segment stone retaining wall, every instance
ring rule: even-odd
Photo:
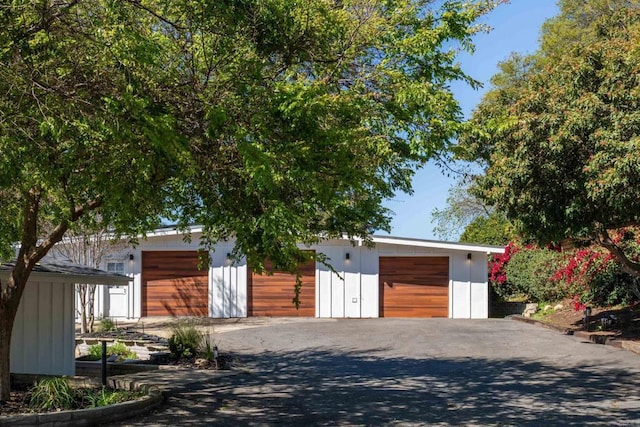
[[[168,352],[168,347],[154,342],[139,340],[132,340],[113,338],[76,338],[76,349],[75,351],[76,357],[89,354],[89,347],[96,345],[101,345],[101,341],[106,341],[108,346],[115,342],[118,342],[123,344],[137,355],[139,360],[149,360],[157,353],[163,353]]]

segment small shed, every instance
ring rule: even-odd
[[[75,285],[81,283],[126,285],[130,281],[128,277],[91,268],[56,261],[39,263],[33,269],[19,305],[12,333],[10,372],[24,374],[75,375],[75,310],[74,303]],[[0,280],[7,280],[14,262],[0,263]]]

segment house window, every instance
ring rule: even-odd
[[[124,263],[122,262],[108,262],[107,265],[107,271],[111,273],[123,274],[125,273],[124,268]]]

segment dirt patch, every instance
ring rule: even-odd
[[[628,307],[592,307],[588,330],[592,333],[613,336],[623,339],[632,340],[640,340],[640,304],[636,304]],[[561,303],[563,307],[556,310],[552,310],[547,314],[538,319],[542,321],[560,328],[577,331],[583,331],[587,330],[584,320],[584,312],[581,310],[576,310],[572,301],[568,300]]]
[[[28,402],[30,397],[30,393],[25,390],[12,390],[10,394],[10,399],[6,402],[0,403],[0,415],[10,415],[15,414],[30,413],[35,412],[28,406]]]

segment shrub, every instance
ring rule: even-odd
[[[552,278],[553,281],[559,284],[563,283],[568,292],[574,295],[574,299],[578,304],[586,303],[598,306],[604,306],[620,304],[630,304],[637,299],[634,293],[634,282],[632,277],[622,272],[619,265],[613,258],[611,254],[604,252],[598,248],[589,247],[569,252],[564,261]]]
[[[114,390],[104,387],[98,390],[93,390],[89,389],[84,392],[82,397],[85,402],[87,407],[91,407],[93,408],[106,406],[135,399],[142,396],[143,394],[139,392],[122,391]]]
[[[203,335],[196,327],[194,323],[189,321],[181,321],[172,327],[172,334],[168,341],[169,349],[173,356],[177,359],[194,356],[196,355],[201,343]]]
[[[520,250],[513,242],[509,242],[503,254],[497,254],[493,256],[489,262],[489,279],[493,292],[501,299],[506,299],[518,293],[518,289],[507,279],[506,268],[512,256]]]
[[[100,324],[96,327],[96,331],[99,333],[109,332],[114,331],[117,329],[115,325],[114,321],[107,317],[101,317],[99,320]]]
[[[67,378],[61,377],[49,377],[38,380],[30,391],[30,399],[29,404],[31,408],[41,411],[54,409],[59,410],[66,410],[76,408],[76,396]]]
[[[136,353],[130,350],[127,346],[120,342],[116,341],[111,345],[107,347],[107,357],[114,355],[118,356],[118,361],[122,361],[126,359],[136,359],[138,358]],[[96,344],[89,347],[89,356],[91,360],[100,360],[102,357],[102,344]]]
[[[201,341],[198,350],[198,355],[210,361],[215,360],[217,349],[217,347],[213,338],[213,333],[203,334],[201,337]]]
[[[620,304],[628,305],[637,299],[632,290],[633,284],[633,278],[627,274],[621,272],[616,262],[609,262],[593,274],[591,285],[588,290],[583,294],[581,299],[598,306],[606,306]]]
[[[547,301],[553,301],[561,299],[567,296],[565,289],[550,279],[557,270],[558,266],[562,261],[562,255],[558,252],[547,249],[533,248],[519,251],[512,256],[506,267],[506,275],[509,281],[517,291],[529,296],[531,300],[536,302]]]

